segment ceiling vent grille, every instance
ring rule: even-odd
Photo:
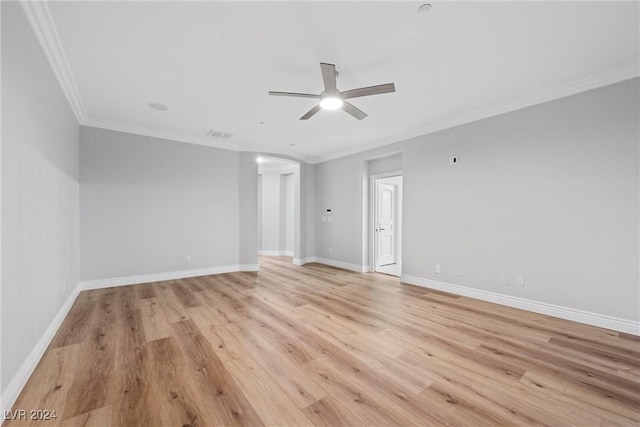
[[[207,136],[225,139],[229,139],[234,136],[233,135],[233,134],[215,130],[211,129],[207,134]]]

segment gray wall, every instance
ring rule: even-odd
[[[402,153],[395,153],[378,158],[369,160],[367,164],[369,176],[391,172],[401,171],[402,167]]]
[[[258,166],[256,160],[256,153],[246,152],[240,152],[239,157],[239,221],[238,225],[239,229],[239,264],[246,266],[254,266],[258,264],[258,214],[259,210],[258,183]]]
[[[315,165],[315,256],[347,263],[359,265],[367,265],[362,253],[363,231],[363,169],[364,165],[362,154],[357,156],[351,156]],[[332,210],[332,222],[321,221],[321,217],[325,215],[328,208]]]
[[[273,253],[277,252],[281,255],[293,256],[294,250],[294,239],[296,219],[295,210],[295,200],[296,196],[295,188],[299,179],[299,165],[292,165],[284,171],[260,171],[260,194],[259,198],[261,202],[260,213],[260,227],[261,231],[260,250]]]
[[[2,241],[1,332],[2,341],[1,366],[1,389],[3,394],[20,367],[54,319],[78,282],[78,124],[18,2],[2,2],[2,153],[1,176]]]
[[[292,173],[284,176],[286,195],[286,199],[283,208],[285,214],[284,222],[284,232],[283,234],[281,231],[281,241],[284,233],[284,246],[286,252],[293,255],[295,242],[294,240],[295,236],[295,201],[296,193],[295,191],[297,175]]]
[[[280,251],[280,238],[281,180],[281,175],[277,172],[263,172],[261,180],[262,185],[261,192],[262,207],[261,216],[261,226],[262,234],[260,251]]]
[[[93,128],[81,127],[80,193],[81,281],[214,267],[239,265],[239,158],[250,158],[237,152]],[[245,165],[245,174],[251,174],[250,165]],[[256,202],[246,210],[257,208]],[[186,256],[191,256],[192,262],[186,262]]]
[[[316,229],[315,225],[316,211],[315,201],[316,187],[316,183],[315,179],[316,173],[316,165],[312,164],[301,163],[300,168],[300,180],[299,184],[301,201],[300,206],[300,231],[296,227],[294,232],[301,232],[301,238],[299,242],[300,247],[294,247],[294,252],[302,262],[305,258],[310,258],[315,256],[315,239]]]
[[[403,152],[404,210],[403,273],[410,275],[638,321],[639,317],[639,133],[638,78],[628,81],[317,165],[315,169],[316,211],[333,208],[333,223],[321,222],[316,215],[316,256],[365,266],[362,224],[366,214],[361,206],[365,191],[362,182],[367,160],[389,153]],[[525,287],[513,287],[516,275],[525,277]],[[501,286],[501,274],[510,275],[511,286]],[[458,156],[458,165],[449,166],[448,156]],[[442,264],[442,274],[434,274],[435,263]],[[454,273],[461,268],[462,278]]]

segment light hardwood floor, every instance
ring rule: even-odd
[[[318,265],[294,267],[290,258],[262,258],[260,273],[235,273],[82,292],[13,408],[55,410],[58,417],[54,422],[32,421],[31,425],[96,426],[315,425],[320,426],[445,425],[583,425],[639,425],[640,341],[633,336],[399,283],[399,279],[379,274],[360,274]],[[7,427],[29,423],[6,422]]]

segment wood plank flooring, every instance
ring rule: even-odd
[[[623,426],[640,425],[640,340],[633,336],[400,283],[398,279],[380,274],[359,274],[320,265],[293,266],[290,258],[262,257],[260,273],[234,273],[82,292],[13,408],[17,410],[56,410],[56,420],[5,421],[4,426],[32,425],[89,426],[363,426],[450,426],[536,425]]]

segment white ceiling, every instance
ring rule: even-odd
[[[145,2],[50,2],[49,24],[60,43],[58,72],[66,75],[68,91],[76,91],[76,103],[85,124],[232,148],[290,154],[308,161],[317,161],[387,143],[638,75],[639,49],[639,2],[435,2],[429,15],[415,13],[421,2]],[[339,90],[395,82],[397,93],[353,99],[352,103],[370,115],[359,122],[343,111],[322,111],[308,121],[297,120],[316,103],[314,99],[269,97],[268,90],[318,93],[323,90],[319,62],[337,64]],[[229,140],[205,136],[210,129],[234,134]],[[169,106],[164,113],[148,108],[151,101]]]

